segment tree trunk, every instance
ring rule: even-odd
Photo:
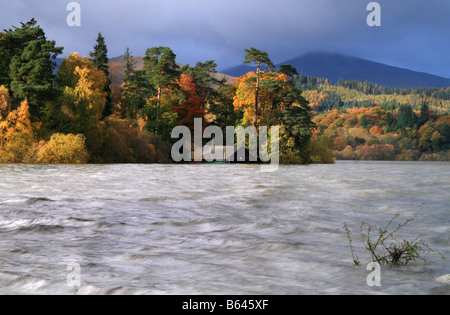
[[[260,66],[260,62],[258,62],[257,72],[256,73],[257,77],[255,95],[255,101],[254,120],[254,125],[256,129],[257,132],[258,130],[258,118],[259,112],[258,114],[259,108],[258,96],[259,94],[259,82]]]
[[[257,77],[255,95],[255,101],[254,120],[254,125],[256,133],[257,140],[256,153],[256,157],[258,157],[260,150],[260,145],[258,139],[258,134],[259,134],[258,130],[258,126],[259,106],[259,89],[260,77],[259,79],[260,71],[260,62],[258,62],[257,73]]]
[[[161,102],[162,94],[162,90],[161,86],[158,86],[157,96],[158,102],[157,100],[156,113],[156,124],[155,133],[157,136],[158,132],[159,114],[159,110]]]

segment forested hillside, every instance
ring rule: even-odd
[[[397,108],[401,105],[409,105],[415,110],[419,110],[423,104],[427,104],[430,110],[440,114],[446,114],[450,113],[450,87],[444,88],[431,88],[409,89],[392,88],[385,86],[379,86],[370,82],[350,81],[339,80],[336,84],[331,84],[329,80],[300,75],[293,78],[297,87],[304,91],[305,95],[316,112],[322,112],[326,110],[334,109],[358,107],[369,107],[378,106],[390,110]]]
[[[299,75],[294,79],[298,87],[303,90],[303,94],[317,114],[313,119],[317,126],[314,136],[327,143],[334,152],[337,159],[407,160],[450,160],[450,88],[406,89],[394,89],[365,82],[339,80],[337,84],[333,85],[327,80]]]

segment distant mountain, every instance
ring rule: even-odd
[[[252,71],[254,72],[256,71],[256,67],[254,67],[244,64],[240,65],[239,65],[232,67],[226,69],[220,70],[220,72],[228,75],[234,77],[239,77],[247,73]]]
[[[289,64],[305,75],[322,78],[328,78],[332,83],[336,83],[339,79],[350,80],[366,81],[380,85],[395,88],[405,88],[450,87],[450,79],[437,76],[426,73],[418,72],[405,69],[342,54],[334,53],[314,52],[316,53],[308,53],[297,58],[280,63],[276,65]],[[247,65],[240,65],[220,71],[231,76],[239,76],[256,69]]]

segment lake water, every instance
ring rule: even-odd
[[[367,282],[369,257],[357,241],[361,220],[383,226],[398,212],[403,220],[417,215],[416,220],[399,232],[402,237],[411,238],[423,232],[430,247],[450,258],[450,163],[404,162],[342,162],[332,165],[282,166],[275,173],[262,173],[258,166],[242,165],[95,165],[70,166],[48,165],[0,165],[0,294],[271,294],[290,295],[313,294],[450,294],[450,264],[435,255],[425,256],[432,260],[427,263],[415,262],[403,267],[381,267],[381,287],[368,287]],[[343,226],[345,222],[351,227],[362,266],[354,266]],[[80,266],[81,287],[68,285],[74,270],[69,268],[73,263]]]

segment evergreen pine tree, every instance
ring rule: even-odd
[[[420,115],[418,118],[418,127],[420,127],[424,125],[426,123],[432,118],[432,114],[427,103],[425,102],[421,104],[420,111]]]
[[[255,98],[254,121],[254,126],[258,131],[258,126],[259,104],[259,90],[261,67],[264,65],[271,69],[275,67],[269,58],[267,52],[258,50],[252,47],[245,50],[246,54],[244,64],[256,64],[257,67],[256,72],[256,79]]]
[[[34,19],[26,23],[21,23],[21,27],[15,27],[2,33],[0,43],[1,59],[1,76],[0,80],[6,87],[10,87],[14,97],[16,104],[26,99],[29,101],[30,111],[33,120],[39,119],[46,103],[53,100],[56,96],[56,90],[53,83],[56,77],[53,70],[56,66],[55,60],[58,55],[62,53],[63,47],[55,47],[55,42],[47,40],[44,32]]]
[[[101,33],[99,33],[96,41],[96,45],[94,47],[94,51],[89,53],[91,61],[96,68],[104,72],[107,77],[109,75],[108,66],[109,59],[108,58],[108,50],[105,41],[105,39]]]
[[[155,106],[155,116],[156,126],[153,131],[158,135],[158,126],[160,126],[161,115],[165,110],[162,105],[162,99],[163,93],[168,87],[177,87],[176,80],[180,78],[179,66],[175,63],[176,56],[169,47],[154,47],[147,50],[144,59],[144,67],[145,75],[148,81],[156,90],[157,97]]]
[[[285,74],[290,78],[292,78],[294,76],[298,76],[299,74],[296,68],[295,68],[288,64],[282,64],[277,71],[277,73],[281,73]]]
[[[124,81],[128,82],[130,79],[130,78],[134,71],[134,69],[136,62],[134,59],[135,58],[131,55],[130,48],[127,47],[126,50],[124,57],[125,63],[125,72]]]
[[[214,103],[215,100],[219,98],[219,94],[216,88],[224,85],[226,81],[225,77],[224,79],[219,79],[213,75],[217,73],[216,69],[217,65],[213,60],[209,60],[204,63],[198,62],[195,67],[185,66],[181,69],[181,73],[188,74],[193,77],[196,86],[197,94],[203,99],[202,104],[203,111],[205,109],[205,105],[208,104],[210,105]]]
[[[103,117],[111,116],[112,110],[112,104],[111,89],[110,87],[111,81],[109,77],[108,63],[109,61],[108,56],[108,51],[106,43],[105,44],[105,39],[101,33],[99,33],[96,41],[96,45],[94,47],[94,51],[89,53],[90,59],[94,66],[98,69],[104,72],[107,78],[105,86],[103,91],[107,93],[107,100],[105,108],[103,113]]]

